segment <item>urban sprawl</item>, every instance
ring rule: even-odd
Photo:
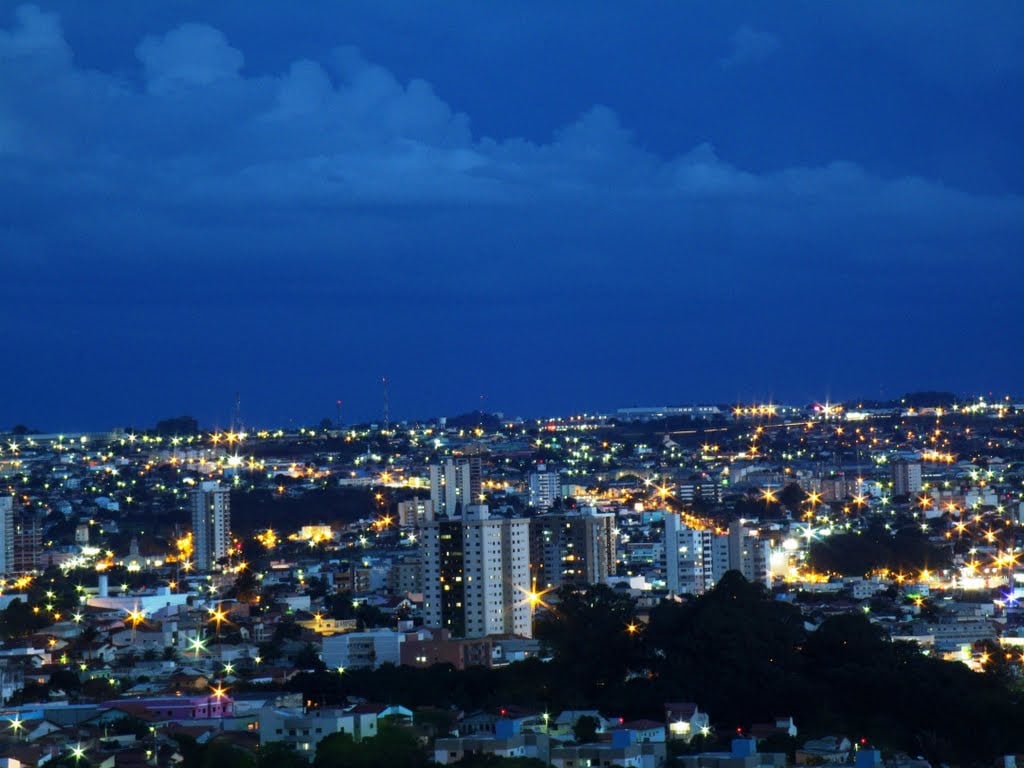
[[[1022,739],[1024,648],[1024,404],[1011,398],[922,392],[885,402],[664,406],[544,419],[517,419],[481,412],[418,422],[344,425],[331,418],[302,429],[204,428],[188,416],[106,433],[49,434],[18,426],[0,436],[0,757],[4,768],[41,765],[404,765],[746,768],[793,765],[1013,765]]]

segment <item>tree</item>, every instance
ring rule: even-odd
[[[466,755],[460,760],[450,765],[460,768],[544,768],[549,764],[535,758],[518,757],[510,758],[502,757],[489,753],[473,753]]]
[[[619,594],[606,585],[595,585],[584,591],[562,588],[552,600],[555,610],[537,622],[536,635],[553,655],[567,688],[574,688],[580,693],[581,705],[592,701],[597,689],[622,683],[631,665],[638,660],[640,629],[634,618],[634,604],[630,596]]]
[[[214,738],[204,746],[200,759],[198,763],[199,768],[256,768],[256,757],[249,752]]]
[[[588,715],[583,715],[577,719],[573,726],[573,732],[575,740],[580,743],[590,743],[596,741],[599,724],[598,720],[592,716]]]
[[[310,669],[322,671],[325,667],[323,662],[312,643],[307,643],[299,652],[295,658],[295,665],[300,668],[305,669]]]
[[[426,765],[427,761],[416,736],[407,729],[380,722],[376,736],[355,742],[348,733],[337,733],[326,737],[318,744],[315,761],[316,768],[334,768],[341,765],[347,768],[377,768],[382,765],[391,768],[419,768]]]
[[[270,742],[261,746],[257,754],[256,768],[309,768],[309,762],[301,755],[294,750],[291,745],[285,742]]]

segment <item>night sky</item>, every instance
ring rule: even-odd
[[[510,2],[60,1],[23,5],[0,2],[0,430],[18,422],[47,431],[152,425],[158,418],[190,413],[207,426],[227,426],[238,391],[246,424],[272,426],[318,422],[344,400],[344,421],[380,419],[383,375],[389,376],[392,420],[486,409],[527,416],[671,403],[896,396],[911,389],[1019,393],[1024,355],[1024,3],[1009,2]]]

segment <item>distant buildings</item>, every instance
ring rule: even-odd
[[[530,473],[528,478],[529,490],[529,503],[531,507],[542,510],[549,510],[561,497],[561,485],[560,476],[557,471],[548,470],[546,464],[539,464],[535,472]]]
[[[893,496],[901,496],[919,493],[922,489],[922,465],[918,462],[899,460],[892,465]]]
[[[30,573],[40,570],[42,558],[42,523],[41,516],[36,510],[17,516],[13,521],[13,528],[12,545],[10,549],[11,559],[8,570],[19,573]]]
[[[738,570],[747,580],[771,585],[770,559],[771,549],[769,542],[760,538],[757,530],[743,525],[742,521],[733,521],[725,535],[709,530],[696,530],[685,525],[678,514],[670,513],[665,516],[664,542],[666,586],[669,591],[676,594],[700,594],[714,586],[728,570]]]
[[[13,496],[0,497],[0,574],[4,574],[12,570],[14,546],[14,527]]]
[[[710,551],[705,557],[705,552],[703,531],[690,528],[682,523],[678,514],[671,513],[665,516],[665,529],[666,585],[669,592],[676,594],[701,594],[707,589],[713,559]]]
[[[534,583],[538,589],[553,589],[564,585],[580,587],[606,582],[609,575],[615,572],[616,556],[615,515],[610,513],[599,513],[591,507],[576,510],[538,515],[530,520],[530,554],[534,570]]]
[[[398,526],[403,527],[417,527],[423,523],[432,521],[434,517],[434,502],[430,500],[417,498],[397,503]]]
[[[230,547],[230,491],[216,482],[204,482],[191,493],[194,564],[199,571],[210,571],[220,559],[227,557]]]
[[[386,663],[400,665],[400,647],[403,640],[403,635],[390,629],[375,629],[363,631],[343,633],[325,637],[322,643],[322,658],[325,665],[330,669],[376,668]]]
[[[375,736],[377,732],[377,714],[371,707],[357,706],[346,709],[329,708],[308,710],[300,708],[274,708],[266,707],[259,710],[258,730],[261,745],[272,743],[283,743],[288,745],[300,755],[312,758],[320,741],[330,735],[342,732],[349,734],[356,741]]]
[[[424,622],[426,626],[448,629],[453,636],[470,638],[496,634],[532,635],[531,606],[529,602],[530,584],[529,520],[492,518],[486,505],[470,505],[462,518],[441,519],[426,523],[421,528],[422,583],[424,591]]]
[[[478,504],[481,500],[482,487],[481,478],[481,464],[479,456],[456,459],[447,459],[443,465],[431,465],[429,469],[430,477],[430,498],[434,512],[452,517],[458,514],[469,505]]]
[[[741,520],[735,520],[730,524],[728,534],[729,570],[739,571],[748,581],[771,585],[770,552],[770,542],[761,538],[757,529],[746,527]]]

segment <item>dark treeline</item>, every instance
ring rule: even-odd
[[[797,607],[771,599],[766,591],[731,571],[710,593],[684,603],[664,602],[652,610],[647,625],[635,624],[633,601],[603,586],[582,593],[562,592],[555,611],[538,622],[537,633],[552,656],[551,662],[532,660],[492,670],[480,668],[458,671],[444,665],[422,670],[395,667],[298,676],[291,685],[308,699],[331,704],[356,696],[414,707],[435,706],[469,710],[519,704],[554,712],[567,708],[598,708],[624,717],[663,720],[666,701],[691,700],[709,713],[719,735],[782,715],[793,715],[804,738],[835,733],[868,740],[875,745],[958,765],[988,764],[998,755],[1024,750],[1024,733],[1017,726],[1024,714],[1024,703],[1005,668],[978,675],[961,664],[924,656],[912,645],[889,642],[864,615],[845,615],[828,619],[815,632],[808,631]]]

